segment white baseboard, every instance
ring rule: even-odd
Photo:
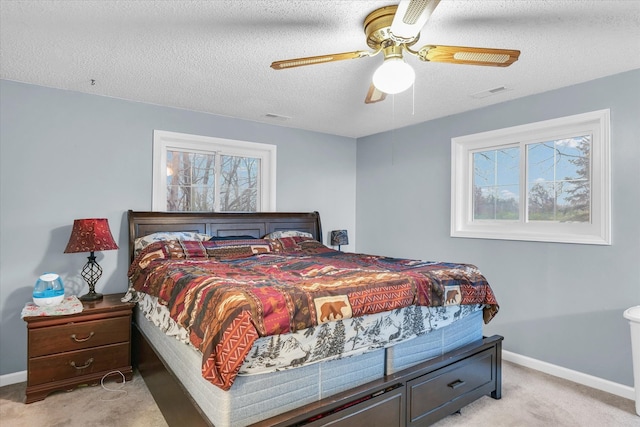
[[[635,392],[634,388],[580,372],[542,361],[515,353],[503,350],[502,355],[503,360],[507,361],[530,368],[555,376],[583,385],[635,401]]]
[[[16,372],[10,374],[0,375],[0,387],[27,381],[27,371]]]

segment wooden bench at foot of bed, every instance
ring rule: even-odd
[[[316,427],[329,424],[333,427],[350,427],[362,425],[386,427],[427,426],[455,412],[484,395],[489,395],[496,399],[501,399],[501,358],[503,337],[494,335],[479,342],[465,346],[396,373],[254,424],[254,427],[272,427],[301,426]],[[135,363],[164,416],[170,426],[211,426],[180,383],[165,366],[142,334],[134,326]]]
[[[381,379],[255,424],[254,427],[279,427],[304,425],[308,427],[315,427],[329,424],[333,427],[374,426],[386,427],[419,426],[427,426],[455,412],[484,395],[489,395],[496,399],[501,399],[501,350],[503,337],[497,335],[483,339],[481,343],[468,345]]]

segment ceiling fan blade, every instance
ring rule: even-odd
[[[368,91],[367,95],[365,99],[365,103],[368,104],[374,103],[382,101],[386,98],[386,93],[379,91],[372,83]]]
[[[396,42],[403,43],[408,43],[417,38],[420,32],[440,1],[441,0],[402,0],[399,4],[390,28],[391,36]]]
[[[373,54],[367,51],[355,51],[353,52],[349,52],[326,55],[299,58],[279,61],[276,61],[271,64],[271,68],[278,70],[317,64],[349,59],[355,59],[370,56]]]
[[[506,67],[518,60],[520,54],[519,50],[496,49],[454,46],[426,45],[421,48],[418,52],[418,57],[424,61],[475,65],[490,66]]]

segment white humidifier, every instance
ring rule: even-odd
[[[39,306],[54,306],[60,304],[64,298],[64,286],[62,281],[58,274],[54,273],[45,273],[39,277],[34,287],[33,298],[34,303]]]

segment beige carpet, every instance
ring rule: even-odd
[[[434,425],[438,427],[463,426],[478,427],[552,426],[573,427],[640,427],[640,416],[636,415],[634,401],[584,386],[511,363],[503,361],[503,378],[502,399],[495,400],[485,396],[462,409],[461,414],[453,414]]]
[[[160,411],[156,405],[141,376],[135,371],[132,380],[124,384],[108,381],[104,383],[105,387],[114,391],[105,390],[100,385],[80,387],[71,392],[54,392],[42,401],[24,404],[26,382],[0,388],[0,427],[101,427],[105,426],[122,427],[166,427],[167,425]]]
[[[501,401],[484,397],[462,409],[461,413],[452,415],[437,423],[437,427],[461,426],[496,427],[534,426],[601,427],[640,427],[640,417],[636,415],[634,401],[599,391],[513,364],[503,362],[503,392]],[[32,426],[45,427],[95,427],[99,426],[130,427],[162,427],[167,425],[140,376],[136,372],[132,381],[125,384],[120,391],[107,391],[99,386],[79,388],[72,392],[60,392],[52,394],[44,400],[27,405],[23,403],[24,399],[25,382],[0,388],[0,427]],[[121,384],[108,382],[104,385],[113,389],[121,388]]]

